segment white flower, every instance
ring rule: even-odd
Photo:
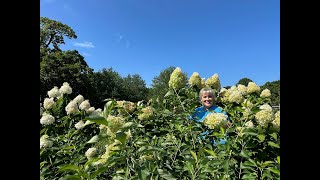
[[[231,92],[228,98],[229,102],[234,102],[238,104],[242,103],[244,101],[244,97],[243,97],[241,92],[237,90],[235,90]]]
[[[272,116],[274,116],[272,112],[272,109],[271,111],[267,110],[262,110],[258,112],[257,112],[255,116],[256,119],[258,124],[262,126],[262,127],[266,127],[268,124],[268,123],[272,121],[274,117]]]
[[[261,92],[260,97],[262,97],[266,98],[271,96],[271,93],[269,89],[265,89]]]
[[[262,105],[258,108],[262,110],[272,111],[272,107],[268,104],[267,103]]]
[[[87,100],[83,101],[79,106],[79,109],[87,111],[90,107],[90,105],[89,100]]]
[[[274,118],[274,120],[272,122],[273,128],[278,131],[280,130],[280,110],[276,112]]]
[[[47,135],[43,135],[40,139],[40,149],[43,148],[48,148],[52,146],[53,144],[53,142],[47,139],[50,137]]]
[[[77,103],[79,105],[84,101],[84,97],[81,95],[79,95],[72,100]]]
[[[72,101],[68,102],[70,103],[65,107],[65,109],[68,115],[70,114],[74,114],[74,113],[78,112],[78,107],[76,102]]]
[[[55,120],[55,119],[52,115],[45,113],[43,113],[41,119],[40,118],[40,123],[44,125],[48,125],[52,124]]]
[[[59,92],[62,94],[71,94],[72,93],[72,89],[69,84],[70,83],[64,82],[62,86],[60,87]]]
[[[61,95],[57,86],[54,86],[54,88],[47,92],[47,93],[49,97],[50,98],[59,97]]]
[[[47,109],[51,109],[55,103],[54,100],[54,98],[45,98],[44,102],[43,105],[44,103],[44,108]]]
[[[221,87],[220,80],[218,76],[218,74],[214,74],[214,75],[207,79],[207,81],[205,82],[207,86],[211,87],[217,91],[218,92],[220,91]]]
[[[244,95],[248,94],[247,93],[247,87],[241,84],[238,84],[237,89]]]
[[[95,110],[95,108],[93,107],[91,107],[85,111],[89,114],[90,114],[94,112]]]
[[[201,84],[202,80],[198,72],[194,72],[191,76],[189,80],[189,84],[192,86],[196,86],[200,88],[203,86]]]
[[[79,122],[75,124],[75,128],[78,130],[82,129],[84,127],[84,123],[81,119]]]
[[[85,152],[85,156],[89,159],[90,159],[96,155],[97,151],[97,149],[93,147],[94,148],[90,148]]]
[[[252,121],[249,121],[245,123],[245,126],[252,128],[254,127],[254,123],[253,125]]]
[[[256,92],[257,93],[261,92],[260,91],[260,87],[253,82],[249,82],[247,88],[247,92],[248,94]]]
[[[207,126],[211,129],[217,129],[222,125],[227,123],[227,118],[228,116],[222,113],[212,113],[210,114],[205,118],[203,122]]]
[[[169,87],[175,89],[179,89],[184,87],[186,82],[186,78],[182,71],[180,67],[179,67],[175,68],[175,69],[170,76],[169,85]]]

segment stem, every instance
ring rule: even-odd
[[[177,96],[184,111],[185,113],[186,111],[183,105],[179,95],[177,93],[175,89],[173,87],[173,89]]]

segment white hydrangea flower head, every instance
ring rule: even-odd
[[[247,87],[245,85],[239,84],[238,83],[237,88],[243,95],[246,95],[247,93]]]
[[[255,93],[260,93],[260,87],[253,82],[249,82],[247,88],[247,92],[248,94]]]
[[[220,91],[221,87],[220,79],[219,78],[218,74],[214,74],[214,75],[207,79],[206,84],[208,86],[214,89],[218,92]]]
[[[49,140],[49,136],[47,135],[43,135],[40,139],[40,149],[43,148],[48,148],[52,147],[53,143],[53,142]]]
[[[109,127],[113,133],[114,132],[115,132],[121,128],[121,127],[125,122],[124,118],[123,117],[119,117],[111,115],[110,114],[107,118],[107,120],[109,123]]]
[[[99,108],[95,110],[88,116],[91,117],[104,116],[102,114],[102,110],[103,109]]]
[[[136,108],[136,104],[132,102],[128,101],[117,101],[118,106],[124,108],[126,112],[127,111],[129,113],[135,112],[134,111]],[[124,111],[123,113],[125,113]]]
[[[265,89],[261,92],[260,97],[267,98],[271,96],[271,93],[269,89]]]
[[[280,110],[276,112],[274,116],[274,120],[272,122],[273,128],[277,130],[278,132],[280,129]]]
[[[201,88],[204,88],[206,86],[205,82],[205,78],[201,78]]]
[[[65,107],[65,109],[68,115],[70,114],[74,114],[78,112],[79,110],[78,111],[78,107],[77,103],[72,100],[73,101],[68,102],[70,103]]]
[[[203,124],[207,126],[211,129],[216,129],[220,128],[220,126],[227,123],[227,115],[226,115],[222,113],[212,113],[210,114],[205,118],[203,122],[205,123]]]
[[[242,106],[244,106],[246,108],[251,110],[252,109],[254,105],[250,100],[246,99],[244,99]]]
[[[41,119],[40,118],[40,123],[43,125],[49,125],[54,123],[55,121],[55,117],[47,113],[43,113]]]
[[[69,84],[70,83],[64,82],[62,86],[61,86],[59,90],[60,94],[71,94],[72,93],[72,89]]]
[[[79,105],[84,101],[84,97],[81,95],[79,95],[72,100],[77,103]]]
[[[260,110],[263,110],[272,111],[272,107],[267,103],[264,104],[259,107]]]
[[[81,120],[79,122],[75,124],[75,128],[78,130],[79,130],[83,128],[84,128],[85,123]]]
[[[53,86],[55,87],[53,88],[49,91],[47,93],[50,99],[51,98],[55,98],[56,97],[57,98],[61,96],[61,95],[57,86]]]
[[[191,76],[189,80],[189,84],[192,86],[196,86],[200,88],[202,87],[202,82],[201,84],[202,80],[198,72],[194,72]]]
[[[138,115],[138,119],[143,120],[148,120],[153,117],[154,111],[154,109],[150,106],[148,106],[142,109],[142,111],[143,113]]]
[[[180,67],[179,67],[175,68],[175,69],[170,76],[169,85],[169,87],[177,90],[183,88],[185,86],[186,82],[186,77],[183,73]]]
[[[97,152],[97,149],[95,147],[91,147],[93,148],[89,148],[85,153],[85,155],[89,161],[91,159],[96,155]]]
[[[255,116],[257,123],[263,127],[265,127],[274,119],[274,115],[272,111],[271,109],[271,111],[267,110],[261,110],[255,114]]]
[[[87,100],[83,101],[79,106],[79,109],[87,111],[91,106],[90,105],[89,100]]]
[[[85,111],[89,114],[91,114],[95,111],[95,107],[91,107],[87,110]]]
[[[233,90],[235,91],[232,91],[228,98],[229,103],[230,102],[233,102],[239,104],[243,102],[244,101],[244,97],[243,97],[241,92],[237,90]]]
[[[43,107],[48,110],[49,109],[50,109],[54,106],[55,102],[53,97],[51,98],[45,98],[44,100]]]
[[[245,123],[245,127],[246,126],[250,128],[253,128],[254,126],[253,122],[251,121],[249,121]]]

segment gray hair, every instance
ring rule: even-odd
[[[214,99],[215,98],[216,98],[215,94],[215,90],[211,89],[213,88],[207,87],[205,87],[201,89],[199,93],[199,95],[200,101],[202,96],[204,93],[211,93]]]

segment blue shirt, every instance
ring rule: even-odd
[[[224,111],[219,107],[215,105],[212,106],[206,110],[204,106],[199,107],[195,109],[195,111],[192,116],[192,119],[196,120],[198,122],[203,122],[203,121],[206,117],[207,116],[212,113],[214,112],[217,113],[222,113],[226,115],[226,112]],[[226,139],[220,139],[220,144],[225,144]],[[204,136],[208,134],[208,132],[207,131],[202,134]],[[216,145],[216,141],[213,141],[214,145]]]
[[[195,109],[195,111],[193,115],[193,119],[197,121],[198,122],[203,122],[203,121],[207,115],[208,115],[213,112],[217,113],[221,113],[226,114],[226,112],[222,111],[223,110],[219,107],[215,105],[212,106],[208,109],[206,110],[204,106],[199,107]]]

